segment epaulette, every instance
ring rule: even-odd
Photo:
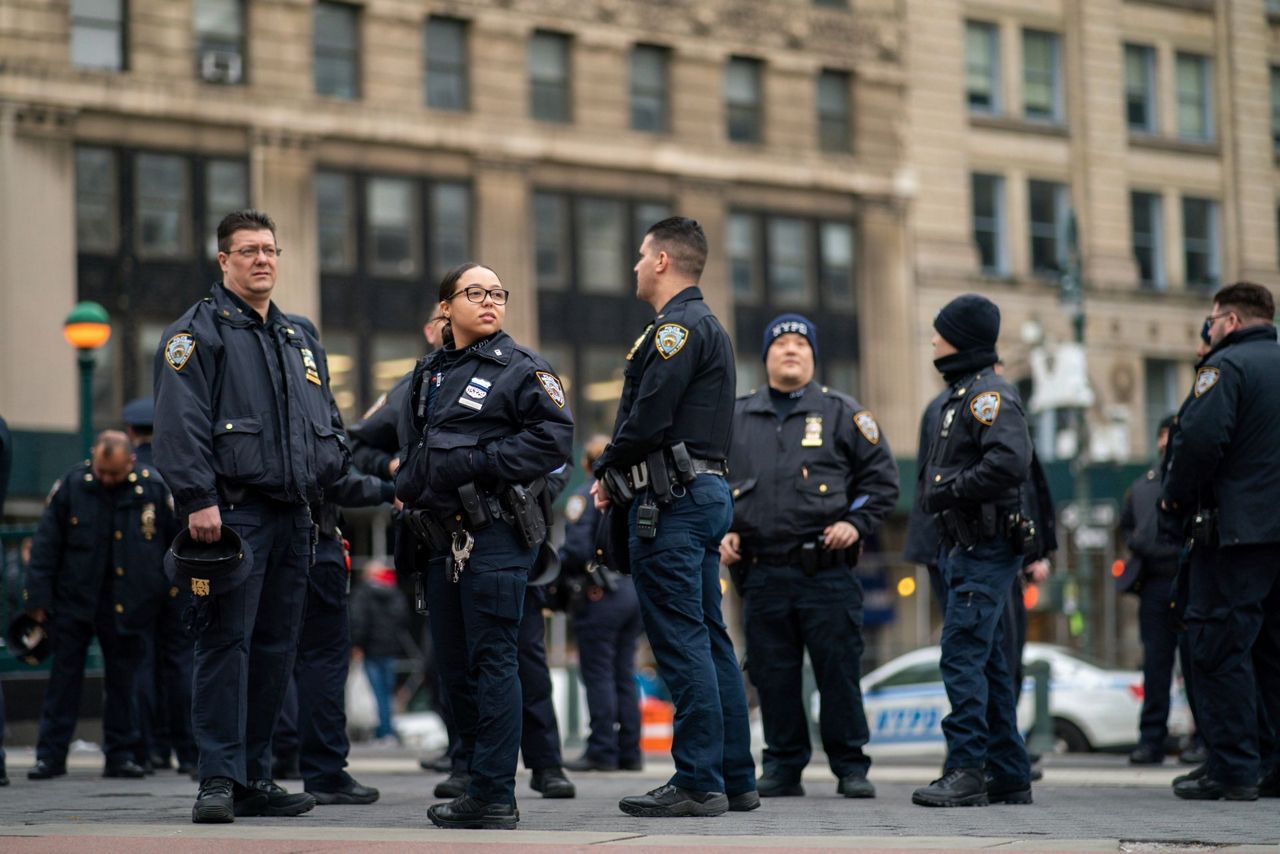
[[[737,395],[736,400],[745,400],[749,399],[753,397],[757,394],[758,388],[751,388],[750,390],[742,394]]]

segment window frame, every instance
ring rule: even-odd
[[[1125,121],[1129,133],[1154,134],[1158,132],[1159,120],[1157,90],[1158,86],[1156,49],[1152,46],[1145,44],[1125,43],[1123,47],[1125,68],[1124,75]],[[1136,56],[1141,63],[1142,71],[1142,81],[1135,81],[1130,78],[1130,56]],[[1130,112],[1134,109],[1137,97],[1142,100],[1141,107],[1145,115],[1143,123],[1135,123]],[[1134,87],[1135,82],[1140,82],[1141,88]]]
[[[979,269],[984,276],[995,277],[1009,276],[1009,255],[1007,241],[1007,219],[1006,180],[1003,174],[988,172],[971,172],[970,177],[971,205],[971,236],[978,251]],[[979,181],[990,180],[992,217],[983,217],[978,214],[979,192]],[[979,235],[980,231],[991,235],[994,257],[992,264],[986,263]]]
[[[1218,200],[1206,197],[1183,195],[1181,199],[1184,272],[1184,282],[1187,290],[1197,292],[1211,291],[1221,286],[1221,235],[1220,208]],[[1200,237],[1192,237],[1188,230],[1188,207],[1193,204],[1204,204],[1207,235]],[[1204,255],[1206,259],[1205,266],[1210,274],[1209,278],[1191,279],[1191,259],[1193,254]],[[1198,244],[1207,244],[1202,247]]]
[[[528,41],[528,51],[526,69],[529,87],[529,117],[537,121],[553,124],[571,124],[574,120],[573,97],[573,37],[567,33],[545,29],[538,29],[533,31]],[[554,76],[548,76],[535,66],[535,46],[538,42],[547,46],[555,45],[558,54],[557,62],[562,66]],[[550,113],[545,113],[549,95],[554,95],[562,104]]]
[[[1138,284],[1144,290],[1163,292],[1169,288],[1164,260],[1165,238],[1164,232],[1163,197],[1161,193],[1142,190],[1130,190],[1130,243],[1138,273]],[[1142,207],[1146,208],[1149,230],[1144,238],[1139,235],[1137,213]],[[1144,277],[1139,252],[1150,252],[1151,278]],[[1140,246],[1143,240],[1149,245]]]
[[[427,15],[423,25],[423,100],[426,107],[438,110],[456,112],[466,112],[470,110],[470,73],[471,49],[470,42],[471,22],[467,19],[445,15]],[[455,105],[432,101],[432,77],[436,74],[455,79],[458,99]],[[452,58],[438,59],[431,45],[433,27],[439,32],[448,32],[450,38],[455,39],[461,56],[458,60]]]
[[[1059,277],[1065,272],[1067,261],[1067,234],[1070,218],[1070,207],[1069,186],[1062,182],[1048,179],[1028,178],[1027,188],[1028,258],[1032,275],[1040,278]],[[1055,220],[1052,224],[1037,222],[1034,217],[1035,195],[1035,185],[1044,185],[1053,189],[1053,205]],[[1035,246],[1037,239],[1043,239],[1053,237],[1055,250],[1055,267],[1037,266]],[[1051,235],[1047,233],[1048,228],[1053,230]]]
[[[764,77],[764,61],[754,57],[731,55],[724,65],[722,95],[725,117],[725,133],[727,142],[742,145],[762,145],[765,140]],[[750,100],[737,99],[732,91],[734,84],[732,79],[735,68],[744,74],[743,80],[752,91]]]
[[[1063,88],[1062,47],[1062,35],[1057,32],[1029,27],[1021,30],[1022,56],[1023,104],[1022,116],[1026,121],[1060,124],[1065,120],[1065,109]],[[1033,114],[1029,95],[1033,85],[1032,74],[1040,75],[1044,73],[1044,69],[1032,69],[1028,62],[1028,44],[1031,37],[1046,39],[1051,52],[1051,66],[1048,70],[1051,102],[1046,115]],[[1037,86],[1044,81],[1033,81]]]
[[[237,13],[238,32],[232,33],[199,29],[199,5],[208,0],[194,0],[192,21],[197,81],[215,85],[246,85],[248,76],[247,47],[246,29],[247,25],[247,12],[245,0],[230,0]],[[236,80],[215,80],[208,77],[204,70],[204,57],[212,51],[219,51],[234,55],[238,64]]]
[[[1216,138],[1213,91],[1213,77],[1212,58],[1208,55],[1185,51],[1178,51],[1175,55],[1175,71],[1176,135],[1180,139],[1191,142],[1210,143]],[[1191,94],[1182,89],[1180,72],[1184,62],[1195,62],[1197,66],[1200,91],[1198,98],[1194,104],[1189,98]],[[1199,133],[1184,132],[1184,116],[1189,115],[1188,110],[1194,110],[1198,116],[1198,122],[1204,126]]]
[[[823,152],[834,154],[851,154],[853,138],[852,131],[852,74],[845,69],[821,68],[815,81],[815,96],[818,149]],[[823,96],[824,82],[840,95],[840,109],[835,111],[825,109]]]
[[[671,132],[670,92],[671,70],[671,49],[666,46],[648,43],[635,43],[629,53],[629,125],[632,131],[662,135]],[[638,80],[637,60],[642,56],[651,57],[657,64],[657,70],[660,80],[656,87]],[[651,99],[653,112],[658,117],[655,127],[642,127],[637,121],[637,100]]]
[[[1000,30],[996,24],[988,21],[966,20],[964,53],[965,69],[965,94],[967,109],[970,114],[989,115],[997,115],[1003,111],[1001,58],[1000,51]],[[970,82],[975,73],[986,76],[989,93],[990,105],[974,104],[975,90],[970,87]],[[984,35],[985,66],[980,66],[975,56],[971,52],[970,36],[980,32]]]
[[[312,65],[313,93],[320,97],[346,101],[360,100],[362,96],[362,26],[360,6],[336,0],[317,0],[312,12],[313,29],[312,38]],[[319,39],[319,23],[322,10],[337,12],[341,10],[351,23],[351,48],[320,44]],[[351,91],[349,95],[334,91],[322,91],[320,86],[321,80],[319,73],[321,57],[335,61],[349,58],[351,70]]]
[[[119,16],[114,21],[114,27],[109,25],[112,19],[94,15],[77,14],[75,10],[75,0],[71,0],[69,7],[68,54],[70,63],[73,68],[89,71],[101,71],[124,72],[130,70],[129,39],[128,35],[130,16],[129,0],[119,0]],[[120,61],[115,65],[93,63],[77,62],[75,56],[75,33],[77,28],[101,31],[115,30]]]

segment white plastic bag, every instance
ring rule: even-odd
[[[354,662],[350,668],[345,688],[345,706],[348,731],[352,733],[366,733],[374,730],[378,724],[378,713],[376,699],[370,682],[362,664]]]

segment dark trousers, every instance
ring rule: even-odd
[[[1177,616],[1170,607],[1173,591],[1173,578],[1151,578],[1143,580],[1139,596],[1139,628],[1143,651],[1143,701],[1140,716],[1140,744],[1160,755],[1164,753],[1168,735],[1168,720],[1175,662],[1179,647],[1180,635]],[[1184,669],[1188,669],[1184,657]]]
[[[455,583],[441,558],[430,560],[425,573],[432,638],[468,771],[473,775],[467,794],[487,803],[515,803],[514,778],[521,739],[521,685],[518,673],[518,639],[528,573],[535,551],[522,548],[509,524],[496,522],[475,533],[476,542],[471,561]]]
[[[1201,732],[1210,751],[1210,776],[1227,785],[1255,785],[1263,763],[1259,729],[1260,713],[1274,722],[1280,717],[1280,543],[1193,549],[1188,607],[1185,617],[1190,639],[1198,708],[1204,727]]]
[[[518,670],[522,699],[522,723],[521,750],[525,767],[532,771],[562,766],[560,738],[552,697],[552,683],[545,651],[545,623],[541,610],[543,599],[539,589],[526,587],[518,641]]]
[[[661,508],[657,537],[649,540],[636,537],[636,501],[629,513],[629,553],[644,625],[663,680],[670,691],[675,707],[673,754],[676,770],[669,783],[688,790],[736,795],[756,789],[743,677],[722,617],[718,546],[732,519],[732,502],[725,479],[703,474],[687,487],[687,494]]]
[[[185,624],[185,612],[191,603],[191,596],[174,587],[165,598],[155,626],[144,635],[144,658],[139,668],[137,693],[138,717],[144,748],[138,758],[139,763],[152,757],[166,762],[175,754],[180,765],[195,764],[197,756],[191,728],[191,693],[194,639]]]
[[[640,743],[641,724],[635,675],[635,658],[639,636],[642,630],[639,604],[633,580],[624,576],[619,579],[617,591],[604,594],[600,601],[588,602],[573,617],[573,626],[578,645],[581,677],[585,687],[590,720],[590,732],[584,754],[602,764],[637,763],[641,760]]]
[[[1003,538],[981,542],[971,550],[953,549],[940,565],[949,590],[942,637],[941,671],[952,710],[942,722],[948,749],[946,768],[986,768],[998,781],[1014,784],[1030,781],[1030,763],[1016,722],[1016,697],[1012,670],[1005,647],[1003,617],[1014,578],[1021,569],[1021,559]]]
[[[97,636],[104,660],[103,752],[109,765],[136,759],[141,741],[136,716],[136,674],[143,655],[143,643],[140,635],[123,633],[119,630],[109,595],[101,595],[94,621],[90,622],[54,615],[50,627],[52,663],[41,715],[36,758],[55,766],[64,765],[78,716],[87,654],[92,639]]]
[[[246,580],[230,591],[197,600],[193,687],[193,728],[199,755],[199,778],[225,777],[245,785],[251,779],[270,779],[271,739],[294,663],[307,588],[307,575],[313,558],[311,517],[307,507],[272,503],[253,503],[222,509],[222,521],[250,543],[254,564]]]
[[[823,570],[808,578],[798,566],[755,565],[750,568],[744,585],[748,673],[759,694],[765,741],[763,773],[789,783],[798,782],[812,755],[805,698],[802,687],[803,658],[807,648],[821,699],[819,730],[832,772],[840,779],[856,772],[865,776],[871,761],[862,750],[870,737],[859,684],[861,676],[863,595],[860,581],[846,566]]]

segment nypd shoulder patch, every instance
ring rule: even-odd
[[[985,392],[975,396],[970,403],[971,412],[976,420],[987,426],[993,425],[999,413],[1001,404],[1001,397],[999,392]]]
[[[560,380],[552,373],[545,371],[537,371],[535,374],[540,383],[548,395],[558,408],[563,408],[566,401],[565,393]]]
[[[685,327],[674,323],[670,323],[660,326],[655,333],[655,347],[664,359],[670,359],[680,351],[688,340],[689,332]]]
[[[575,494],[568,499],[565,506],[565,517],[568,523],[576,523],[582,516],[586,508],[586,498],[579,494]]]
[[[1220,379],[1220,369],[1213,367],[1203,367],[1197,373],[1194,388],[1194,396],[1197,398],[1214,388]]]
[[[194,337],[189,333],[183,332],[175,335],[169,339],[164,348],[164,353],[167,363],[176,371],[180,371],[189,360],[194,351],[196,343]]]
[[[855,414],[853,418],[855,425],[864,438],[871,444],[876,445],[880,439],[880,430],[877,422],[870,411],[864,410]]]

